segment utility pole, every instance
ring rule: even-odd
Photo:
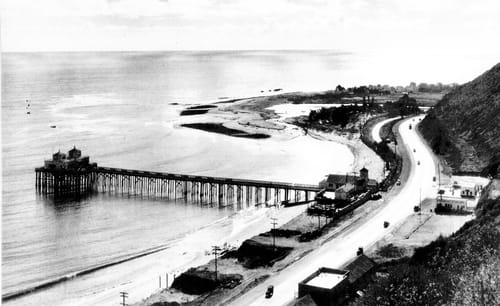
[[[218,246],[212,246],[212,254],[214,255],[215,261],[215,279],[216,283],[218,282],[217,269],[217,257],[219,253],[217,252],[221,251],[221,248]]]
[[[128,298],[128,293],[126,292],[120,292],[120,298],[121,296],[123,300],[122,301],[121,305],[123,306],[127,306],[126,302],[125,301],[126,298]]]
[[[440,188],[440,168],[439,161],[437,167],[438,165],[438,191]]]
[[[277,218],[271,218],[272,222],[271,223],[273,226],[272,234],[273,240],[273,248],[274,252],[276,250],[275,243],[275,233],[277,222]]]
[[[422,207],[421,206],[422,202],[421,197],[421,187],[419,190],[420,197],[419,202],[420,200],[419,205],[419,223],[421,223],[421,211]]]

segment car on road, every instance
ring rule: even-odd
[[[386,228],[389,226],[389,222],[388,221],[384,221],[384,225],[383,223],[385,229]]]
[[[413,149],[413,152],[416,152],[416,149]]]
[[[417,165],[420,165],[420,161],[419,162],[418,160]]]
[[[356,253],[357,256],[362,255],[364,252],[363,247],[359,247]]]
[[[274,287],[275,286],[271,285],[270,286],[269,285],[265,294],[265,298],[268,299],[266,298],[271,298],[273,295],[274,291]]]
[[[400,184],[401,186],[401,181],[402,180],[398,179],[396,184],[399,186]]]
[[[371,200],[378,200],[382,198],[382,197],[380,193],[376,193],[371,195]]]

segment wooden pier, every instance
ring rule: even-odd
[[[68,195],[81,194],[89,192],[102,192],[153,197],[164,197],[170,199],[183,199],[198,203],[202,203],[223,205],[233,203],[250,203],[271,205],[279,204],[283,201],[310,201],[320,189],[317,185],[296,184],[290,183],[241,179],[156,172],[104,167],[98,167],[80,170],[50,169],[43,167],[35,169],[36,175],[36,186],[39,193],[46,195]]]

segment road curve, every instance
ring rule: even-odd
[[[409,129],[409,124],[415,125],[422,116],[402,120],[398,129],[402,139],[400,145],[404,145],[409,156],[410,166],[408,179],[404,181],[399,192],[381,209],[372,215],[362,219],[349,229],[283,270],[275,274],[259,285],[249,291],[232,302],[231,305],[284,305],[294,299],[298,289],[298,283],[320,267],[338,268],[342,266],[353,258],[358,247],[368,248],[379,240],[397,224],[403,222],[406,217],[413,213],[413,207],[419,203],[421,194],[422,199],[436,194],[436,185],[432,182],[436,169],[432,153],[418,134],[415,128]],[[264,296],[266,289],[270,285],[274,285],[274,296],[268,300]],[[383,221],[390,221],[389,229],[383,227]]]
[[[372,138],[374,141],[378,143],[382,141],[382,140],[380,137],[380,131],[383,125],[384,126],[386,123],[399,119],[399,117],[394,117],[392,118],[386,119],[382,121],[381,121],[374,125],[371,132]]]

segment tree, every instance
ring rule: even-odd
[[[345,90],[344,86],[343,88],[340,84],[338,85],[337,86],[335,90],[338,92],[344,92]]]

